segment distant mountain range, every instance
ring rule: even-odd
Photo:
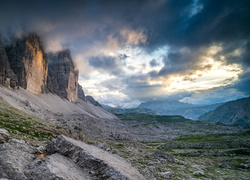
[[[201,120],[209,120],[214,122],[218,122],[230,124],[237,124],[250,127],[250,97],[246,98],[244,98],[233,101],[228,102],[218,107],[214,110],[206,113],[198,118]]]
[[[196,120],[198,119],[198,117],[212,110],[213,110],[222,104],[222,103],[215,104],[209,105],[199,106],[191,104],[181,102],[177,100],[168,100],[164,101],[154,101],[141,103],[138,107],[139,108],[145,108],[150,109],[157,112],[162,115],[180,115],[186,118]]]
[[[102,104],[101,106],[105,109],[115,114],[146,114],[155,115],[159,115],[159,113],[150,109],[144,108],[129,108],[125,109],[119,108],[114,108],[107,105]]]

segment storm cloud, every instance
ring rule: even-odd
[[[97,69],[102,71],[103,72],[112,73],[110,74],[116,75],[122,73],[122,64],[120,60],[114,57],[110,56],[104,56],[99,55],[101,56],[89,57],[88,59],[90,67],[91,66]]]
[[[183,96],[175,96],[186,101],[194,102],[198,98],[200,103],[204,97],[212,96],[211,103],[223,100],[223,91],[230,89],[231,97],[238,98],[250,95],[250,73],[250,0],[222,0],[218,1],[204,0],[131,0],[127,1],[119,0],[76,0],[72,1],[64,0],[56,0],[52,1],[46,0],[22,0],[24,1],[14,0],[1,3],[0,10],[0,30],[4,43],[7,44],[14,37],[18,37],[27,32],[36,32],[41,36],[47,51],[55,51],[65,48],[70,48],[76,64],[80,71],[81,77],[85,78],[83,87],[92,89],[101,87],[104,89],[92,94],[98,99],[104,102],[108,102],[108,98],[116,96],[118,92],[127,104],[129,100],[139,102],[156,98],[170,97],[171,94],[181,93]],[[218,73],[220,77],[211,73]]]

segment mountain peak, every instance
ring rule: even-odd
[[[49,72],[48,70],[49,76],[49,80],[51,85],[49,88],[51,92],[55,93],[61,97],[65,98],[71,101],[76,101],[78,98],[78,79],[79,71],[75,69],[72,58],[71,59],[71,54],[69,49],[65,49],[65,50],[49,53]]]
[[[31,92],[35,94],[40,94],[46,90],[47,84],[47,77],[48,57],[44,50],[44,49],[39,36],[35,33],[30,33],[23,35],[20,39],[16,39],[13,43],[6,48],[6,52],[8,56],[11,68],[18,78],[18,85]]]
[[[239,100],[230,101],[218,107],[214,110],[207,113],[199,117],[199,119],[204,120],[209,120],[215,122],[220,122],[230,124],[237,124],[245,126],[250,126],[250,97],[246,97],[248,98],[237,99]]]

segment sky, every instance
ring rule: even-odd
[[[41,37],[47,51],[58,51],[66,48],[70,49],[76,67],[80,73],[79,82],[83,87],[85,94],[91,95],[101,103],[112,106],[129,107],[135,107],[142,102],[172,99],[194,104],[209,104],[228,101],[250,96],[250,0],[244,0],[126,0],[44,0],[12,0],[1,2],[0,11],[0,33],[5,44],[9,43],[12,37],[18,37],[27,32],[37,32]]]

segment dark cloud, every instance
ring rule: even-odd
[[[210,64],[205,64],[207,65],[202,64],[203,60],[203,59],[199,58],[204,55],[205,55],[206,51],[202,48],[194,50],[190,48],[179,49],[175,49],[173,48],[163,59],[164,66],[162,67],[160,71],[153,71],[148,74],[153,78],[162,77],[168,77],[168,75],[181,75],[185,76],[186,81],[191,75],[196,74],[197,71],[207,71],[211,69],[212,65]]]
[[[185,97],[181,99],[180,100],[184,102],[193,103],[191,104],[205,105],[218,103],[222,103],[238,99],[246,97],[246,96],[238,91],[233,87],[229,85],[230,86],[219,87],[213,88],[205,91],[201,91],[198,93],[191,93],[190,96]],[[225,94],[226,92],[226,96]]]
[[[250,67],[250,41],[248,41],[245,46],[245,48],[243,54],[242,53],[243,59],[243,65],[247,65],[245,66]]]
[[[135,99],[141,101],[156,101],[175,100],[179,100],[192,95],[194,93],[183,90],[178,92],[175,92],[170,94],[165,91],[164,90],[164,86],[160,85],[150,85],[145,82],[140,82],[133,80],[133,82],[128,83],[128,86],[123,90],[124,94],[128,95],[130,98],[134,100]]]
[[[231,43],[234,41],[238,41],[244,39],[249,41],[250,34],[249,29],[250,25],[249,24],[250,16],[249,12],[250,2],[247,0],[236,1],[232,0],[213,1],[205,0],[198,1],[203,5],[203,9],[198,13],[189,19],[187,27],[185,30],[185,34],[189,36],[186,37],[188,45],[205,45],[211,43]]]
[[[154,59],[152,59],[149,64],[150,64],[151,67],[155,67],[159,65],[159,63]]]
[[[249,87],[250,47],[250,0],[221,0],[217,1],[207,0],[131,0],[127,1],[119,0],[76,0],[72,1],[64,0],[13,0],[1,3],[0,10],[0,32],[5,43],[11,40],[10,36],[19,36],[24,32],[31,31],[35,31],[41,35],[46,46],[50,50],[57,50],[65,46],[71,48],[73,54],[82,54],[91,67],[101,72],[113,74],[118,78],[122,78],[122,82],[127,85],[126,94],[132,98],[141,100],[147,97],[153,98],[158,94],[164,95],[161,90],[161,86],[147,85],[147,78],[153,78],[166,77],[169,75],[182,75],[185,80],[192,80],[190,77],[198,71],[207,71],[213,68],[211,64],[204,65],[201,58],[206,55],[208,49],[212,46],[218,46],[222,49],[212,56],[216,61],[220,61],[228,65],[233,64],[237,64],[242,67],[243,72],[235,86],[236,89],[250,96]],[[100,55],[100,49],[112,50],[127,46],[127,45],[138,46],[147,52],[150,53],[164,46],[170,47],[163,60],[164,67],[159,71],[153,71],[146,75],[138,76],[123,74],[123,67],[129,57],[125,54],[120,54],[116,57],[104,55]],[[157,66],[157,59],[153,59],[150,63],[151,67]],[[119,88],[115,84],[112,88]],[[232,53],[238,50],[240,53]]]
[[[116,58],[111,56],[99,55],[101,56],[89,57],[88,59],[89,65],[93,67],[102,71],[102,72],[106,72],[110,73],[114,75],[118,75],[118,74],[122,73],[122,65],[119,59]]]
[[[118,58],[122,60],[126,60],[129,56],[125,54],[120,54],[119,53]]]
[[[240,82],[239,80],[235,85],[232,86],[235,88],[240,92],[244,93],[245,96],[250,96],[250,72],[246,72],[248,73],[244,73],[240,78]]]
[[[211,0],[187,0],[183,1],[169,0],[142,1],[140,0],[124,1],[110,0],[106,1],[98,0],[76,0],[74,1],[60,0],[51,1],[47,0],[37,1],[28,0],[20,1],[19,0],[2,3],[0,9],[1,14],[0,19],[0,24],[2,28],[16,29],[18,27],[24,30],[36,30],[46,34],[49,30],[47,29],[49,25],[53,28],[56,24],[58,27],[55,32],[65,34],[70,32],[74,33],[85,30],[98,24],[94,29],[95,39],[104,39],[108,33],[122,41],[123,39],[119,33],[119,29],[126,27],[130,29],[144,29],[148,36],[147,49],[155,48],[167,44],[174,46],[188,46],[192,45],[196,46],[207,45],[212,43],[229,42],[241,39],[249,39],[250,19],[249,9],[250,5],[250,1],[246,0],[237,1],[233,0],[209,1]]]

